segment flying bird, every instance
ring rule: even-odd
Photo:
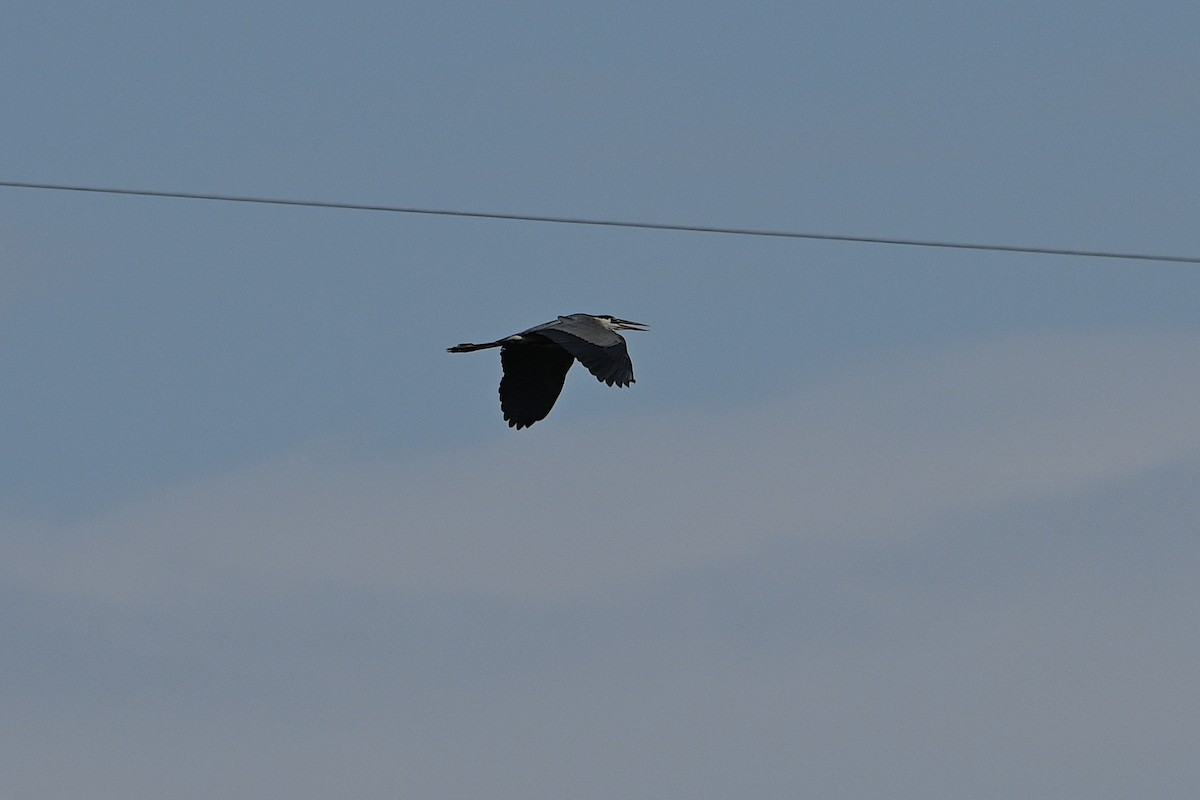
[[[624,330],[645,331],[648,326],[607,315],[578,314],[559,317],[555,320],[489,343],[464,343],[448,348],[448,352],[457,353],[500,347],[503,374],[499,390],[502,413],[509,426],[519,430],[547,417],[561,392],[567,372],[577,358],[599,380],[611,386],[625,387],[635,382],[625,340],[617,331]]]

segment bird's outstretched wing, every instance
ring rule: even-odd
[[[531,425],[547,416],[561,392],[568,371],[575,359],[569,352],[558,347],[517,344],[505,344],[501,350],[503,374],[499,389],[502,412],[510,427],[520,429]]]
[[[625,387],[635,382],[631,360],[628,354],[625,340],[614,332],[604,331],[606,344],[599,344],[585,339],[567,329],[552,327],[544,327],[536,331],[538,335],[543,336],[563,348],[572,356],[580,361],[597,379],[611,386]]]

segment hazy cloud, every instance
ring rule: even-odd
[[[331,584],[381,591],[475,593],[512,598],[590,596],[749,554],[776,540],[888,542],[917,530],[913,523],[972,508],[1064,492],[1181,459],[1200,451],[1200,422],[1193,411],[1200,384],[1194,336],[1109,333],[1075,337],[1045,336],[961,346],[932,357],[898,352],[884,362],[850,368],[816,388],[728,415],[701,414],[646,420],[634,426],[564,430],[551,419],[538,429],[475,449],[418,460],[355,464],[318,447],[202,480],[62,529],[30,525],[6,563],[12,580],[76,595],[132,599],[210,592],[239,583],[274,589]]]

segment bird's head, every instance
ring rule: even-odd
[[[598,322],[611,330],[625,330],[644,331],[648,330],[648,325],[641,323],[621,319],[611,315],[595,315],[595,318]]]

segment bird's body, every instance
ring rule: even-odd
[[[493,342],[479,344],[465,343],[449,348],[448,352],[465,352],[500,347],[503,375],[499,389],[502,412],[510,427],[520,429],[531,425],[547,416],[561,392],[568,371],[576,358],[599,380],[611,386],[625,387],[635,382],[625,340],[618,334],[617,330],[645,330],[647,326],[606,315],[571,314]]]

